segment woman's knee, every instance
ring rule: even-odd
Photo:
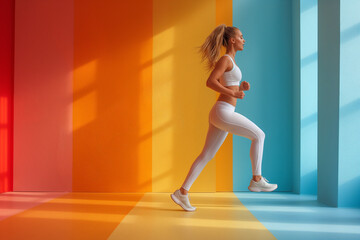
[[[259,128],[256,132],[256,136],[251,140],[264,141],[265,139],[265,133]]]
[[[205,163],[206,164],[208,162],[212,159],[213,159],[216,153],[215,153],[211,150],[207,150],[209,151],[202,152],[199,157],[199,159],[200,161]]]
[[[265,135],[264,130],[263,132],[260,128],[259,132],[259,136],[260,140],[264,140],[265,139]]]
[[[205,156],[204,158],[206,163],[207,162],[208,162],[214,158],[216,154],[215,152],[211,151],[212,152],[208,152]]]

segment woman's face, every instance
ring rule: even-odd
[[[245,41],[245,39],[244,39],[242,34],[240,30],[236,29],[235,32],[235,37],[231,38],[233,40],[231,40],[234,45],[235,50],[238,51],[238,50],[242,51],[244,47]]]

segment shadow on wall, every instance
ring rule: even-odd
[[[338,202],[339,206],[337,207],[353,207],[360,208],[360,202],[359,204],[360,194],[360,173],[359,175],[339,185],[338,198]],[[351,197],[349,194],[347,193],[351,193]]]
[[[346,117],[348,115],[353,113],[357,111],[360,111],[360,98],[358,98],[358,99],[341,107],[340,108],[340,113],[341,117]]]
[[[317,6],[317,1],[315,0],[316,1],[312,0],[302,0],[300,1],[301,7],[301,13],[303,13],[316,6]]]
[[[301,184],[306,186],[306,189],[302,188],[301,194],[306,194],[317,195],[317,170],[314,170],[302,176],[302,180]]]
[[[358,23],[342,31],[341,32],[341,44],[343,44],[347,42],[360,35],[360,23]]]

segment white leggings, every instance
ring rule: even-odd
[[[206,138],[205,144],[202,151],[193,163],[183,184],[182,187],[188,191],[193,183],[205,166],[215,155],[227,136],[228,132],[248,138],[252,141],[250,149],[250,157],[252,165],[252,171],[253,175],[261,175],[261,167],[265,134],[260,128],[247,118],[239,113],[235,112],[235,107],[229,103],[222,101],[216,101],[209,114],[209,127]]]

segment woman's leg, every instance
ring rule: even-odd
[[[226,138],[228,134],[228,132],[222,130],[216,127],[212,124],[209,121],[209,126],[206,138],[205,144],[201,153],[200,154],[193,163],[182,186],[182,188],[188,191],[195,180],[201,172],[207,163],[213,158],[220,147]]]
[[[250,149],[250,157],[252,165],[252,171],[253,175],[261,175],[261,168],[263,153],[263,149],[265,137],[265,133],[254,123],[244,116],[236,112],[225,109],[221,107],[217,109],[215,116],[213,120],[215,126],[233,134],[245,137],[252,141]]]

